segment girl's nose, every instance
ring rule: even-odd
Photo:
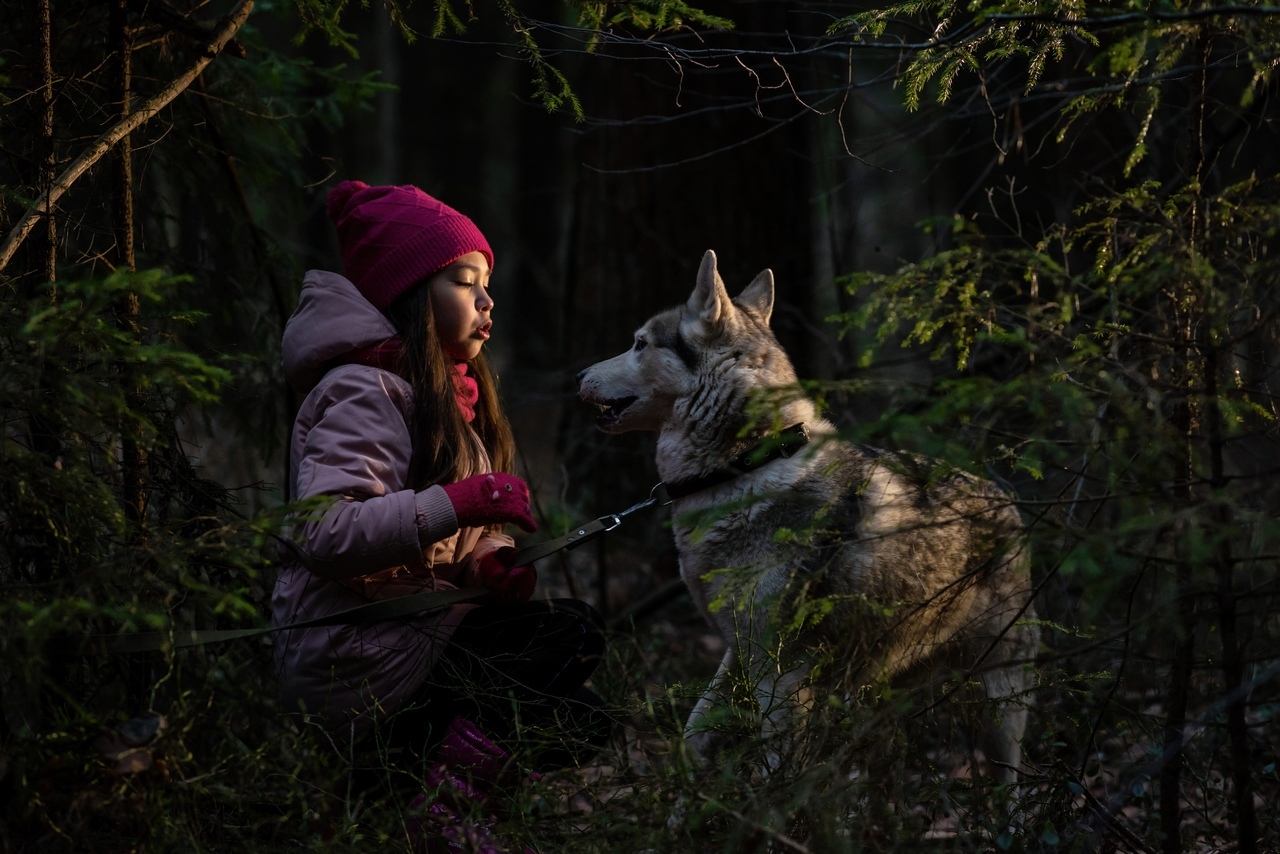
[[[478,311],[491,311],[495,303],[487,290],[481,289],[481,292],[477,298],[476,305]]]

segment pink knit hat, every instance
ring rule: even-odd
[[[327,195],[327,214],[336,227],[345,274],[374,306],[382,311],[398,296],[426,277],[473,251],[481,252],[493,268],[493,253],[484,236],[469,218],[412,185],[392,186],[371,186],[359,181],[344,181],[332,189]]]

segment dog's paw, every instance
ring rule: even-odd
[[[688,804],[686,796],[681,794],[673,806],[667,820],[667,829],[671,832],[679,832],[686,824],[688,816]]]
[[[712,742],[713,738],[711,732],[704,730],[694,730],[686,729],[684,742],[692,768],[702,768],[707,766],[709,758],[712,754],[713,747]]]

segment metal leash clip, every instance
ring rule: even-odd
[[[566,535],[550,541],[529,546],[518,551],[510,559],[512,567],[541,559],[561,550],[571,550],[621,526],[624,517],[630,514],[654,505],[666,506],[672,503],[663,483],[659,482],[652,488],[648,498],[618,513],[607,514],[573,529]]]

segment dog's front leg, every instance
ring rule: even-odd
[[[737,657],[736,648],[731,644],[725,653],[715,674],[689,716],[684,729],[684,737],[689,747],[695,765],[700,766],[705,765],[710,755],[713,732],[707,728],[706,718],[714,706],[721,702],[725,683],[728,681],[731,670],[737,666]]]
[[[689,769],[692,778],[692,771],[705,766],[710,758],[713,734],[705,720],[714,706],[721,702],[725,683],[729,680],[731,671],[737,666],[737,651],[731,644],[722,659],[715,674],[689,716],[684,729],[684,739],[689,749],[690,758],[694,767]],[[668,817],[668,828],[674,831],[683,826],[688,810],[687,796],[681,794]]]
[[[767,775],[778,771],[786,757],[792,755],[799,742],[799,727],[812,707],[812,693],[805,684],[806,669],[800,666],[784,670],[776,667],[759,674],[756,683],[756,696],[761,715],[761,734],[765,750],[765,755],[763,772]]]
[[[989,702],[984,721],[982,744],[987,757],[992,763],[992,776],[997,780],[1010,785],[1018,783],[1021,762],[1021,744],[1025,735],[1030,706],[1033,702],[1033,673],[1028,670],[1025,663],[1034,659],[1039,641],[1039,629],[1032,624],[1018,623],[1009,628],[996,646],[992,658],[1000,664],[982,672],[981,680]]]

